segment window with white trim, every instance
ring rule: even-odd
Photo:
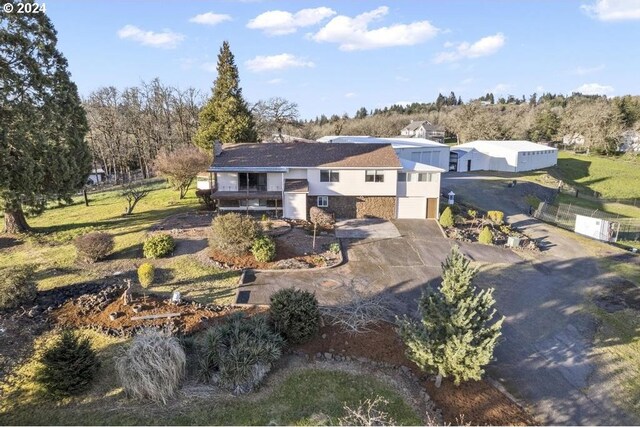
[[[418,182],[432,182],[432,174],[430,173],[419,173],[418,176]]]
[[[321,170],[320,173],[320,182],[339,182],[339,173],[338,171],[330,170]]]
[[[366,170],[365,173],[365,182],[384,182],[384,171],[380,170]]]
[[[328,197],[329,196],[317,196],[317,206],[320,207],[327,207],[329,206]]]

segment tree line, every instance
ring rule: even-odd
[[[328,117],[323,115],[302,123],[297,130],[297,136],[313,139],[326,135],[337,134],[388,137],[398,136],[402,128],[412,120],[427,120],[432,124],[444,126],[449,137],[461,143],[479,139],[497,140],[524,139],[539,142],[560,142],[566,136],[570,142],[580,137],[584,138],[584,146],[605,154],[616,152],[625,130],[640,130],[640,97],[629,95],[611,98],[577,93],[567,96],[547,93],[539,96],[535,93],[529,96],[499,98],[497,103],[492,92],[465,103],[452,92],[448,97],[439,95],[435,102],[400,105],[374,109],[370,113],[362,106],[351,119],[348,115]]]

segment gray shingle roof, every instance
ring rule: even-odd
[[[379,144],[375,143],[363,144],[338,144],[292,142],[294,143],[247,143],[222,146],[223,150],[220,156],[215,157],[211,170],[236,168],[313,167],[377,168],[401,168],[401,164],[394,150],[390,144]]]

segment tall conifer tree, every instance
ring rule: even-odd
[[[49,200],[69,201],[72,194],[83,186],[91,168],[91,159],[89,149],[84,138],[87,131],[87,122],[75,85],[70,79],[66,60],[56,47],[56,32],[51,22],[44,13],[23,14],[5,13],[0,17],[0,210],[4,211],[5,231],[12,233],[29,231],[24,213],[41,213]]]
[[[226,143],[249,142],[255,141],[257,137],[253,119],[247,104],[242,95],[242,90],[239,85],[239,76],[233,53],[231,52],[228,41],[224,41],[218,56],[217,69],[218,76],[214,82],[212,96],[200,112],[198,130],[194,138],[194,143],[204,149],[210,149],[216,140]]]
[[[494,321],[495,309],[492,308],[495,302],[492,289],[478,292],[471,282],[478,271],[469,266],[469,261],[455,246],[442,266],[442,282],[436,291],[422,296],[419,305],[422,321],[418,323],[406,318],[400,322],[400,334],[408,348],[407,353],[408,357],[424,370],[436,374],[436,383],[439,387],[442,377],[452,377],[456,384],[470,379],[479,380],[484,372],[483,368],[491,361],[504,318]]]

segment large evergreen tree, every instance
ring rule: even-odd
[[[250,142],[255,141],[257,137],[253,119],[247,104],[242,95],[242,90],[239,85],[239,76],[237,67],[228,42],[224,41],[218,56],[217,69],[218,74],[213,87],[212,96],[200,112],[198,130],[194,138],[194,143],[202,148],[211,149],[215,141],[219,140],[223,143]]]
[[[493,290],[483,290],[478,293],[472,282],[478,270],[469,266],[469,261],[455,246],[442,266],[442,283],[435,292],[424,294],[420,301],[419,306],[422,319],[419,323],[406,318],[400,322],[400,333],[408,349],[407,356],[424,370],[436,374],[436,383],[439,387],[442,377],[453,377],[455,384],[471,379],[479,380],[484,372],[483,367],[490,362],[501,328],[503,318],[493,321],[495,315]]]
[[[50,20],[42,13],[27,14],[5,13],[0,18],[0,210],[4,211],[5,231],[11,233],[29,231],[24,213],[41,213],[49,200],[69,201],[71,195],[83,185],[90,171],[91,161],[89,150],[84,138],[87,131],[86,118],[75,85],[70,79],[66,60],[56,47],[56,32]]]

